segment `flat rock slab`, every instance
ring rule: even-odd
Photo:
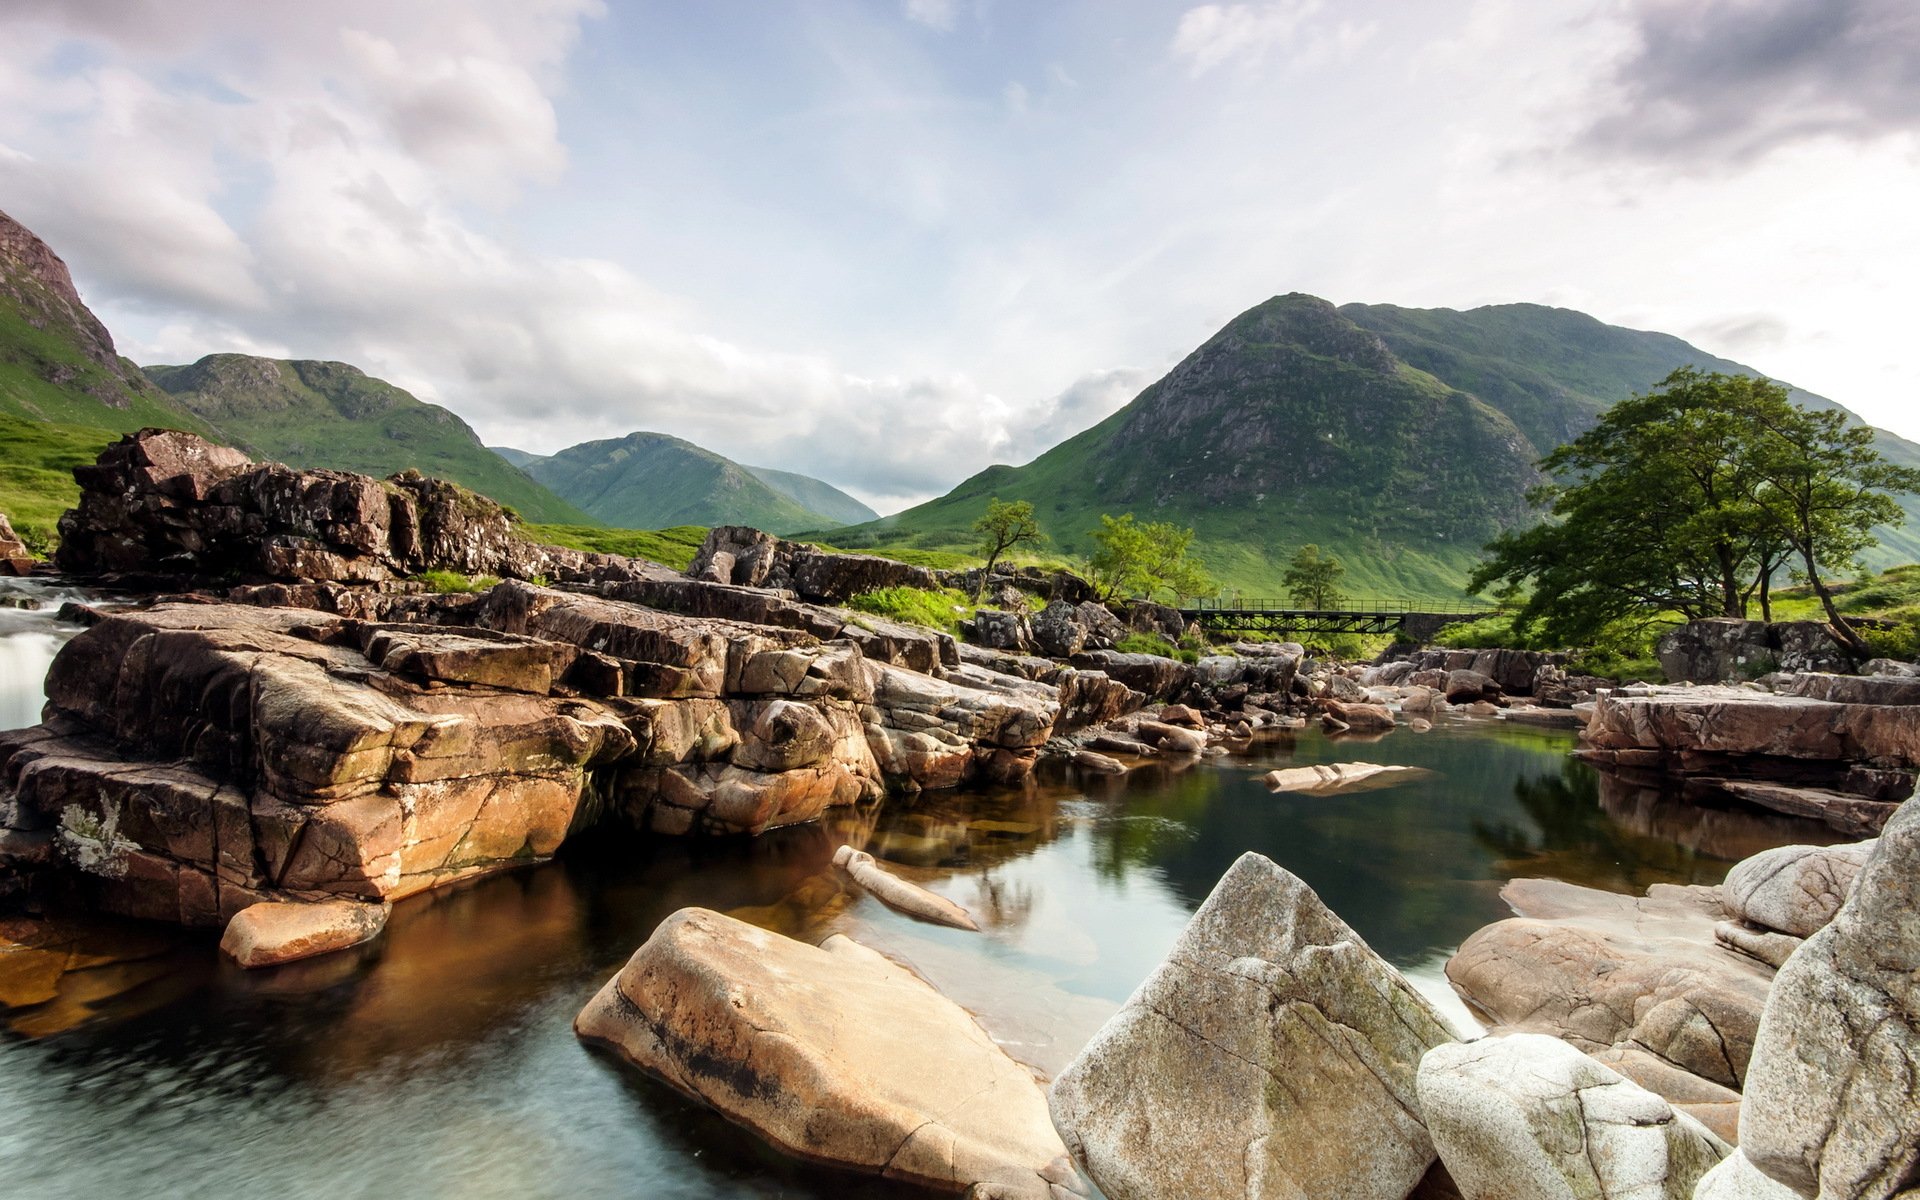
[[[886,872],[871,854],[843,845],[835,853],[833,862],[860,886],[889,907],[917,919],[977,932],[979,926],[965,908],[946,898]]]
[[[1774,972],[1763,963],[1718,945],[1714,927],[1726,918],[1716,890],[1657,885],[1639,898],[1548,880],[1514,880],[1500,892],[1520,916],[1481,929],[1466,940],[1446,968],[1450,981],[1492,1024],[1562,1037],[1589,1051],[1624,1044],[1640,1048],[1688,1072],[1725,1087],[1740,1087]]]
[[[390,906],[343,900],[312,903],[258,903],[239,911],[229,922],[220,942],[220,950],[244,969],[268,967],[343,950],[373,939],[385,928]]]
[[[1032,1074],[1005,1054],[967,1013],[903,967],[840,935],[816,948],[704,909],[684,909],[667,918],[575,1019],[576,1032],[797,1157],[951,1192],[982,1184],[981,1196],[1060,1200],[1084,1193]]]
[[[1854,836],[1877,836],[1898,806],[1898,802],[1878,800],[1823,788],[1799,787],[1761,781],[1728,780],[1717,783],[1720,788],[1735,798],[1775,812],[1820,821],[1838,832]]]
[[[1365,781],[1376,787],[1402,782],[1424,775],[1426,771],[1408,766],[1350,762],[1277,769],[1260,778],[1272,791],[1332,792],[1351,789]]]
[[[1421,1062],[1418,1079],[1421,1108],[1442,1161],[1464,1198],[1473,1200],[1690,1200],[1699,1179],[1730,1152],[1726,1143],[1660,1098],[1558,1039],[1533,1033],[1435,1047]]]
[[[1052,1085],[1053,1118],[1078,1159],[1111,1200],[1154,1200],[1171,1197],[1315,1198],[1319,1200],[1403,1200],[1434,1162],[1433,1148],[1418,1115],[1415,1076],[1421,1055],[1454,1037],[1441,1015],[1298,879],[1258,854],[1248,853],[1225,874],[1157,970]]]

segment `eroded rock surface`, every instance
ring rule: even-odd
[[[1421,1110],[1442,1162],[1465,1200],[1690,1200],[1699,1179],[1730,1151],[1726,1143],[1660,1098],[1558,1039],[1542,1035],[1516,1034],[1436,1047],[1422,1059],[1417,1079]]]
[[[260,903],[241,910],[229,922],[221,940],[220,950],[243,968],[269,967],[346,949],[376,937],[384,929],[389,911],[387,906],[340,900],[308,903]]]
[[[908,971],[841,935],[816,948],[705,910],[687,908],[669,917],[578,1015],[576,1032],[797,1157],[955,1193],[982,1184],[979,1196],[1060,1200],[1083,1193],[1032,1073],[1008,1057],[968,1014]]]
[[[1050,1093],[1054,1119],[1075,1156],[1112,1200],[1199,1196],[1388,1198],[1402,1200],[1434,1162],[1433,1148],[1420,1119],[1414,1077],[1422,1054],[1454,1036],[1438,1013],[1300,881],[1265,858],[1249,852],[1227,872],[1156,971],[1055,1082]]]
[[[1870,841],[1829,847],[1785,846],[1763,852],[1734,866],[1722,887],[1723,902],[1731,916],[1762,928],[1804,938],[1824,927],[1839,910],[1878,843]]]

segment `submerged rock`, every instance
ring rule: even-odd
[[[1689,1200],[1699,1179],[1730,1151],[1720,1138],[1655,1095],[1558,1039],[1542,1035],[1516,1034],[1436,1047],[1421,1060],[1417,1082],[1421,1110],[1442,1162],[1465,1200]]]
[[[667,918],[575,1019],[576,1032],[796,1157],[950,1192],[982,1185],[976,1196],[1060,1200],[1083,1193],[1031,1073],[1008,1057],[968,1014],[911,973],[841,935],[816,948],[702,909],[684,909]]]
[[[915,918],[976,932],[979,926],[965,909],[952,901],[886,872],[872,855],[843,845],[834,854],[833,863],[869,892],[889,907]]]
[[[1454,1036],[1437,1012],[1300,881],[1265,858],[1249,852],[1226,873],[1159,967],[1055,1082],[1050,1093],[1054,1120],[1076,1157],[1111,1200],[1154,1200],[1165,1197],[1339,1197],[1402,1200],[1434,1162],[1432,1145],[1418,1115],[1415,1076],[1420,1057]]]
[[[1320,764],[1302,767],[1277,769],[1262,776],[1262,781],[1273,791],[1332,791],[1383,775],[1421,773],[1415,767],[1352,762],[1348,763]]]
[[[384,929],[390,909],[386,906],[343,900],[308,903],[258,903],[238,912],[228,924],[220,944],[221,951],[243,968],[268,967],[346,949],[375,938]]]

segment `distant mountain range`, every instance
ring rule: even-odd
[[[603,524],[645,529],[690,525],[743,524],[782,534],[874,520],[878,515],[854,498],[817,479],[798,474],[741,465],[684,440],[659,433],[636,432],[621,438],[586,442],[544,457],[503,446],[494,452]]]
[[[1360,305],[1338,308],[1316,297],[1293,294],[1274,298],[1242,314],[1114,415],[1020,467],[991,466],[938,499],[873,523],[835,532],[838,544],[952,547],[970,542],[968,527],[992,498],[1030,500],[1058,550],[1084,555],[1101,513],[1133,512],[1139,520],[1167,520],[1196,529],[1196,549],[1222,583],[1247,595],[1276,594],[1285,562],[1302,543],[1315,542],[1344,559],[1348,592],[1377,597],[1457,597],[1488,537],[1534,516],[1524,498],[1542,454],[1587,429],[1606,406],[1651,387],[1680,365],[1759,375],[1670,336],[1609,326],[1581,313],[1533,305],[1502,305],[1463,312]],[[1920,499],[1908,497],[1909,525],[1882,532],[1876,564],[1920,558]],[[1879,448],[1894,461],[1920,466],[1920,447],[1882,431]],[[1840,407],[1822,397],[1794,392],[1808,406]]]

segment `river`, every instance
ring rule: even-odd
[[[76,977],[50,1002],[0,1013],[0,1191],[23,1197],[614,1197],[681,1198],[902,1196],[902,1189],[786,1162],[731,1125],[575,1042],[571,1018],[665,915],[685,905],[708,906],[811,941],[842,930],[908,963],[972,1011],[1016,1058],[1053,1073],[1152,969],[1221,873],[1242,851],[1258,850],[1305,878],[1335,910],[1465,1026],[1471,1022],[1439,974],[1446,956],[1476,928],[1507,915],[1497,891],[1513,875],[1545,875],[1627,892],[1658,882],[1717,882],[1734,858],[1770,843],[1829,839],[1791,822],[1608,792],[1592,770],[1568,758],[1569,733],[1446,719],[1430,733],[1333,742],[1310,730],[1262,743],[1251,757],[1082,780],[1060,775],[1014,791],[930,795],[747,841],[647,841],[606,833],[569,845],[557,862],[401,903],[381,940],[352,952],[250,974],[217,959],[213,936],[101,923],[96,949],[110,964]],[[980,934],[917,924],[840,885],[827,864],[839,843],[853,840],[976,913]],[[39,673],[64,633],[41,613],[0,613],[0,723],[37,720]],[[1395,785],[1331,796],[1270,794],[1256,776],[1272,766],[1357,759],[1423,767]]]

